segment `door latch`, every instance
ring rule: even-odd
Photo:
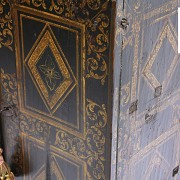
[[[120,24],[121,28],[125,31],[126,31],[129,25],[129,23],[127,19],[128,18],[122,18]]]

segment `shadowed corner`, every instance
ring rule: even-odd
[[[4,112],[9,110],[9,107],[4,105],[6,104],[1,100],[0,103],[1,103],[0,114],[1,115],[0,118],[0,145],[1,149],[0,147],[0,179],[3,179],[1,180],[5,179],[14,180],[14,175],[11,171],[7,163],[5,162],[3,157],[5,157],[5,153],[3,153],[3,149],[6,149],[4,148],[5,146],[5,142],[3,137],[4,133],[3,134],[4,129],[3,126],[4,128],[3,124],[4,125],[2,116],[2,112],[3,114]]]
[[[16,177],[22,176],[24,174],[23,167],[23,161],[22,146],[22,140],[20,136],[17,136],[16,139],[16,143],[13,148],[13,152],[12,155],[10,159],[10,166],[11,170],[15,176]]]
[[[23,162],[22,143],[22,139],[20,134],[21,134],[19,126],[18,110],[17,105],[13,104],[14,103],[7,102],[1,99],[0,100],[0,146],[4,151],[2,155],[7,163],[3,162],[5,163],[7,168],[7,172],[13,173],[15,177],[18,177],[23,175],[24,173],[23,166]],[[0,172],[1,175],[3,173],[1,172]],[[10,168],[8,166],[9,164]],[[13,178],[14,177],[10,178],[13,179]],[[10,173],[9,176],[11,175]]]

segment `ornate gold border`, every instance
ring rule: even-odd
[[[117,108],[120,112],[120,117],[115,117],[114,124],[119,121],[121,126],[116,127],[113,139],[114,144],[112,155],[112,174],[111,172],[112,179],[128,179],[133,177],[130,168],[136,164],[137,160],[149,153],[151,148],[156,146],[160,143],[164,142],[167,137],[171,136],[173,132],[179,129],[177,125],[172,127],[155,139],[151,139],[148,145],[144,147],[141,147],[141,132],[145,125],[147,127],[145,116],[148,112],[150,116],[163,111],[168,107],[171,106],[179,100],[179,90],[176,89],[169,94],[166,92],[160,97],[156,99],[157,101],[150,104],[149,103],[150,109],[139,109],[133,114],[129,116],[128,107],[131,103],[140,98],[141,78],[145,79],[146,84],[153,90],[161,84],[152,77],[151,66],[158,51],[161,47],[164,37],[168,36],[167,40],[168,40],[174,51],[176,51],[177,47],[176,43],[177,35],[176,31],[171,22],[171,16],[177,14],[177,0],[173,0],[156,5],[153,9],[150,2],[147,10],[144,2],[140,0],[134,3],[125,1],[125,6],[124,11],[126,12],[126,16],[130,22],[130,26],[128,32],[122,38],[119,38],[122,32],[121,28],[117,26],[116,35],[116,49],[120,48],[128,50],[130,45],[133,49],[133,56],[132,75],[128,76],[128,81],[122,84],[120,91],[122,93],[121,100],[121,108],[115,106],[114,113],[118,112]],[[143,59],[143,51],[145,39],[145,30],[151,28],[154,30],[152,26],[156,23],[161,21],[165,21],[158,30],[157,37],[157,41],[154,42],[154,46],[150,48],[149,56],[147,56],[147,59]],[[166,87],[169,79],[176,66],[177,58],[176,54],[175,54],[166,77],[167,79],[162,81],[162,87]],[[122,3],[120,1],[117,7],[117,25],[118,23],[118,19],[122,17]],[[147,78],[143,78],[144,74],[149,75],[149,79],[154,80],[154,84],[147,82]],[[116,51],[118,59],[121,55]],[[123,47],[121,47],[121,41],[123,38]],[[119,101],[119,92],[117,95]],[[133,175],[135,175],[135,171]]]

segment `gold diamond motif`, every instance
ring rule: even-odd
[[[145,78],[146,78],[148,82],[151,86],[152,88],[156,89],[156,88],[161,86],[161,83],[160,83],[152,72],[151,69],[153,65],[154,61],[155,61],[159,51],[163,44],[163,40],[166,39],[168,40],[173,49],[175,53],[175,55],[169,68],[164,79],[163,84],[162,82],[162,87],[165,88],[175,68],[178,61],[177,49],[177,43],[176,38],[173,34],[171,29],[171,25],[168,23],[163,27],[158,40],[156,44],[149,57],[148,58],[147,62],[143,70],[143,74]]]
[[[54,35],[50,27],[51,26],[46,25],[44,29],[42,31],[33,48],[32,47],[33,50],[28,60],[26,60],[27,66],[41,95],[42,98],[48,108],[50,112],[53,112],[57,104],[61,104],[67,96],[72,90],[76,85],[76,81],[77,82],[65,56]],[[52,53],[54,61],[54,63],[51,57],[47,56],[46,57],[43,64],[42,63],[39,65],[40,60],[42,60],[42,57],[45,52],[45,51],[48,47]],[[55,69],[55,64],[57,65],[56,70]],[[41,75],[43,74],[44,76]]]

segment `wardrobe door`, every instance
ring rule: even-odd
[[[17,179],[48,180],[62,180],[109,179],[110,175],[110,162],[111,104],[112,72],[111,39],[110,35],[113,35],[113,29],[111,32],[111,24],[113,20],[112,14],[114,5],[107,0],[99,1],[89,1],[84,0],[80,1],[72,0],[68,1],[48,0],[29,0],[7,1],[5,0],[0,2],[0,54],[1,79],[1,94],[3,101],[12,106],[16,113],[12,112],[12,117],[6,114],[2,115],[1,121],[1,125],[3,129],[3,141],[4,157],[11,168]]]
[[[178,0],[150,0],[146,1],[136,0],[128,0],[122,1],[118,0],[117,5],[115,48],[115,59],[114,76],[115,82],[114,91],[113,132],[112,169],[112,179],[125,180],[162,180],[179,179],[178,169],[180,157],[180,128],[179,124],[180,96],[180,84],[179,77],[180,73],[179,69],[180,67],[178,51],[178,43],[177,28],[178,30],[177,18]]]

